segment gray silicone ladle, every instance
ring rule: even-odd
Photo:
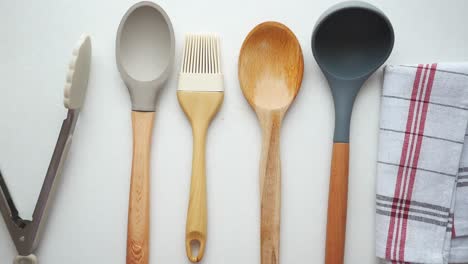
[[[336,264],[343,263],[346,227],[347,196],[348,190],[349,139],[350,121],[354,101],[359,90],[368,77],[384,63],[392,51],[394,40],[393,28],[388,18],[378,8],[363,2],[351,1],[338,4],[326,11],[319,20],[314,30],[311,41],[313,54],[319,66],[327,79],[332,92],[335,109],[335,127],[330,180],[325,264]]]

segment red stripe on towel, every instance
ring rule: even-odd
[[[423,136],[425,127],[426,120],[429,104],[431,94],[435,76],[437,64],[432,64],[431,66],[430,73],[427,85],[424,99],[422,107],[422,111],[417,139],[416,150],[415,150],[413,162],[411,166],[411,172],[407,194],[407,199],[408,203],[406,207],[405,205],[403,216],[402,230],[400,246],[399,251],[399,259],[403,261],[405,260],[405,250],[406,236],[408,217],[414,186],[419,158],[420,153],[423,140]]]
[[[397,255],[398,249],[401,244],[400,234],[402,233],[402,225],[405,209],[411,203],[406,199],[407,193],[407,188],[411,170],[411,165],[414,158],[415,143],[417,139],[416,131],[420,122],[420,115],[422,107],[423,96],[425,92],[427,74],[429,66],[425,65],[423,68],[423,72],[421,84],[418,88],[417,99],[415,106],[414,117],[413,117],[410,130],[412,134],[410,138],[409,156],[405,163],[405,169],[402,178],[403,186],[400,191],[401,191],[400,201],[405,201],[400,203],[398,209],[399,210],[396,216],[397,219],[395,241],[393,246],[392,244],[393,256],[392,254],[393,259],[400,260],[399,255]]]
[[[452,238],[455,238],[456,236],[455,224],[454,217],[454,213],[452,216]]]
[[[420,122],[420,115],[422,107],[423,96],[425,92],[426,88],[426,82],[428,71],[428,65],[424,65],[423,70],[421,84],[419,87],[415,109],[415,116],[412,120],[411,127],[412,137],[410,137],[410,141],[409,154],[408,158],[405,164],[406,166],[403,176],[402,175],[403,186],[401,189],[401,195],[399,199],[405,202],[400,202],[399,210],[396,216],[397,225],[396,226],[396,232],[394,245],[392,245],[393,259],[400,260],[399,255],[399,242],[401,246],[400,234],[402,233],[402,225],[405,208],[410,205],[409,200],[406,199],[407,193],[408,182],[410,177],[411,169],[411,165],[414,158],[415,143],[417,140],[416,131]]]
[[[403,172],[405,168],[405,164],[407,155],[409,140],[413,133],[405,133],[405,137],[402,150],[396,183],[396,185],[393,202],[392,203],[389,228],[387,237],[386,254],[386,259],[391,259],[391,255],[393,242],[393,238],[395,226],[395,220],[396,212],[398,209],[400,192]],[[413,119],[415,105],[422,71],[423,68],[422,65],[418,65],[412,91],[411,99],[409,107],[408,116],[406,127],[406,132],[410,132]]]

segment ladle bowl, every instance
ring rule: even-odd
[[[331,8],[324,13],[319,20],[312,35],[312,47],[313,55],[328,81],[335,101],[335,142],[349,142],[349,123],[354,100],[359,90],[368,77],[384,63],[391,53],[394,42],[394,34],[392,26],[388,18],[377,8],[367,3],[355,1],[341,3]]]

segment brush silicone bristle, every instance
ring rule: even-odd
[[[181,69],[178,90],[201,91],[223,91],[223,77],[221,71],[219,39],[216,35],[202,35],[190,34],[186,36]]]
[[[72,58],[69,64],[68,71],[66,77],[66,82],[64,90],[64,106],[69,109],[78,109],[82,106],[87,89],[90,69],[91,57],[91,41],[89,35],[82,35],[79,40],[72,52]]]

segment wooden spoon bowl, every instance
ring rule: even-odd
[[[301,85],[303,74],[303,57],[301,48],[293,32],[284,25],[276,22],[265,22],[255,27],[247,36],[242,46],[239,59],[238,70],[239,79],[243,93],[251,106],[255,109],[260,108],[266,110],[285,110],[291,104],[298,92]]]
[[[281,189],[280,141],[280,133],[282,118],[299,91],[303,74],[303,58],[301,48],[293,32],[283,25],[276,22],[266,22],[257,26],[249,33],[244,42],[239,56],[238,73],[241,87],[244,95],[257,114],[262,128],[262,149],[260,167],[260,191],[261,213],[261,264],[279,264]]]

